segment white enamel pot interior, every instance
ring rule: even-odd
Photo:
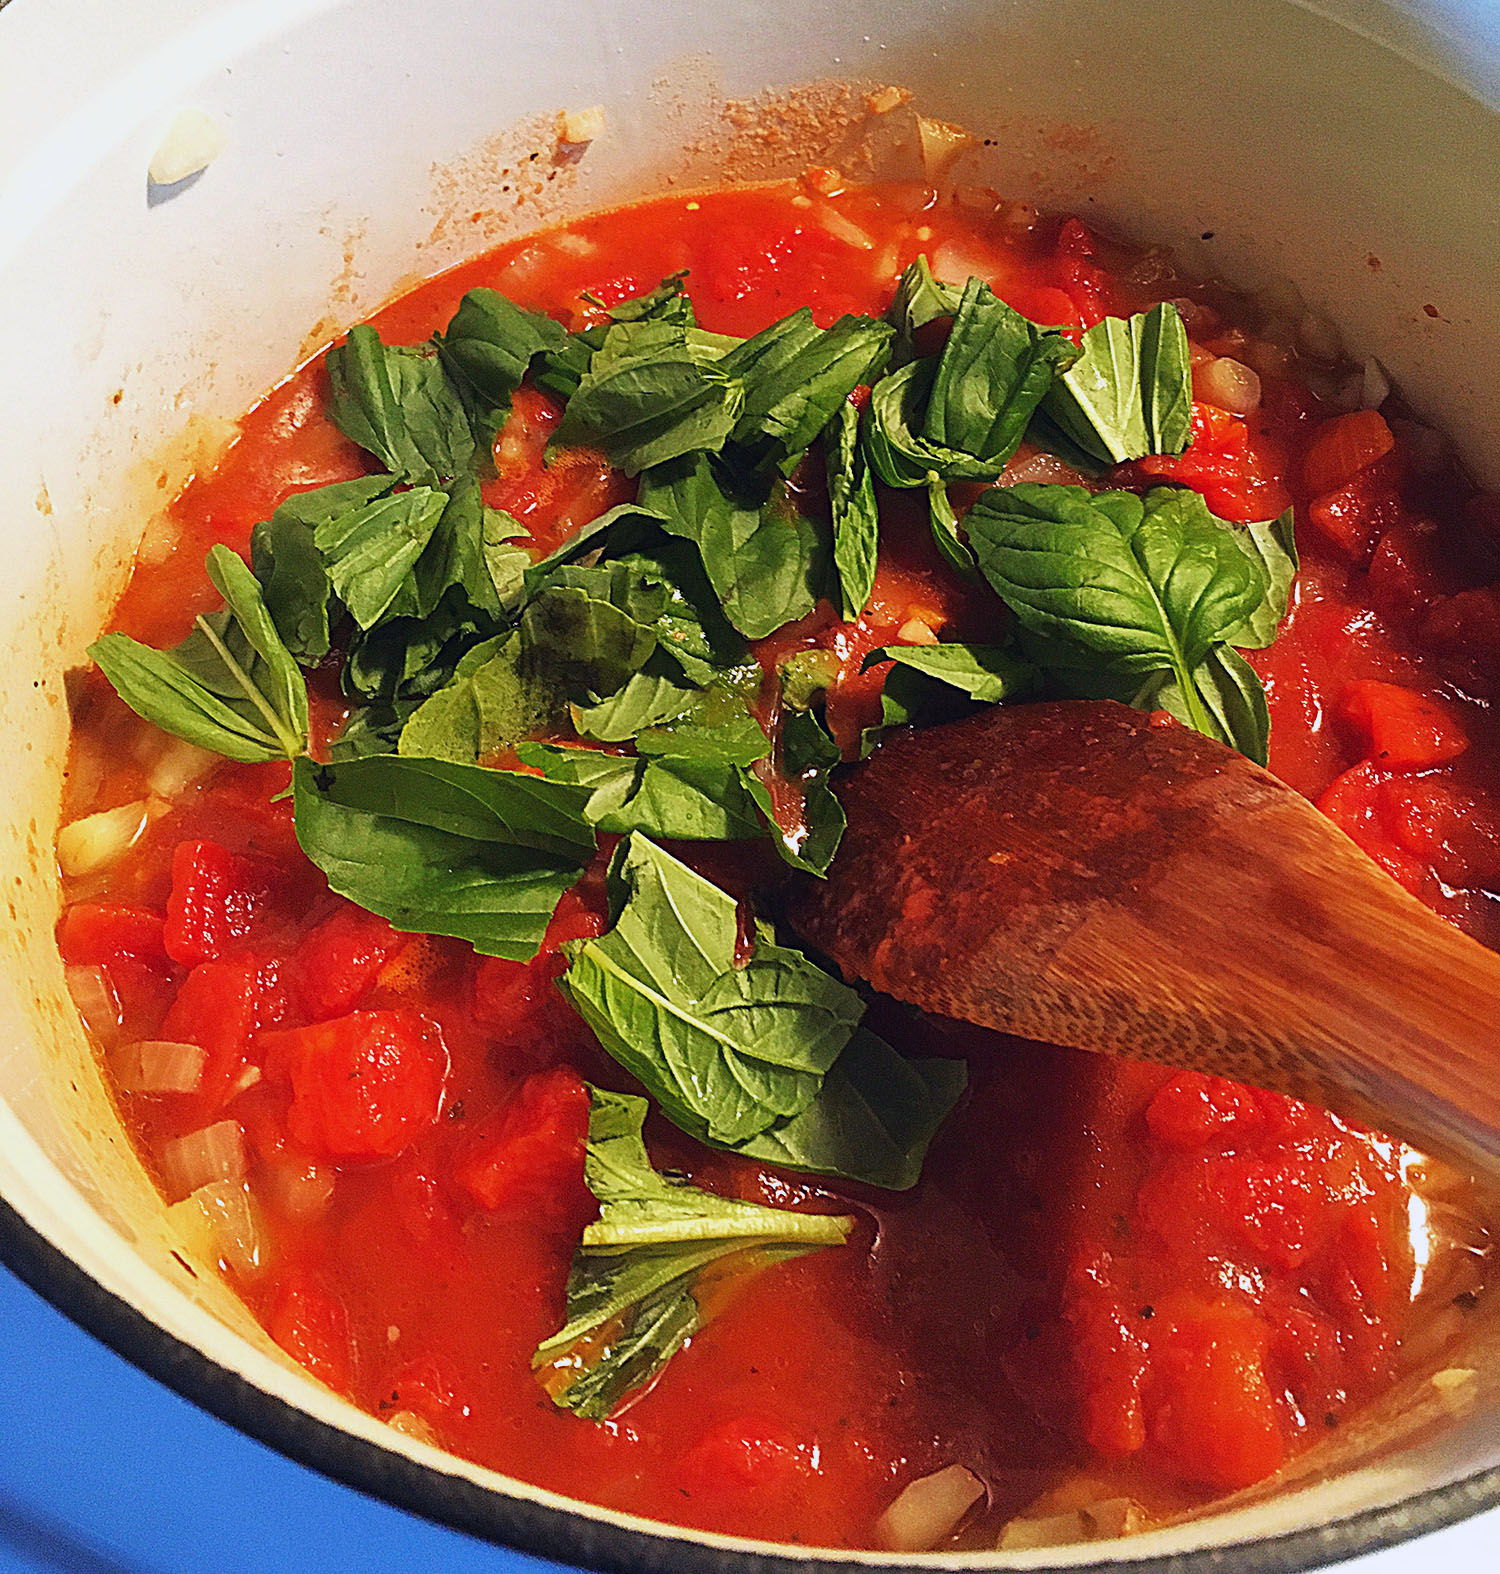
[[[758,0],[752,5],[703,5],[700,0],[407,0],[155,0],[0,0],[0,528],[3,532],[0,811],[0,1234],[6,1259],[56,1304],[163,1381],[291,1455],[414,1510],[562,1561],[612,1569],[781,1569],[893,1562],[688,1535],[568,1502],[407,1441],[333,1396],[280,1355],[206,1266],[178,1255],[155,1194],[118,1128],[66,994],[51,937],[57,902],[51,854],[66,736],[63,675],[101,625],[149,519],[232,419],[317,345],[411,280],[547,217],[721,174],[784,174],[862,143],[863,91],[791,91],[819,79],[912,87],[919,108],[983,135],[972,175],[1012,195],[1068,206],[1245,283],[1289,275],[1360,351],[1379,354],[1416,407],[1447,428],[1481,476],[1500,481],[1500,301],[1492,265],[1500,221],[1500,22],[1475,6],[1269,0],[903,0]],[[1477,1373],[1454,1402],[1421,1377],[1313,1456],[1275,1491],[1252,1491],[1216,1513],[1122,1542],[1042,1552],[907,1560],[944,1567],[1137,1564],[1246,1570],[1301,1568],[1389,1543],[1500,1500],[1500,1348],[1483,1328],[1461,1359]],[[206,110],[228,134],[223,156],[182,190],[148,194],[147,163],[181,108]],[[609,128],[580,161],[554,162],[557,111],[603,103]]]

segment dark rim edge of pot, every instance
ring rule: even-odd
[[[609,1574],[656,1574],[669,1565],[681,1574],[867,1574],[871,1568],[918,1570],[932,1565],[815,1559],[701,1545],[519,1498],[449,1475],[343,1431],[261,1389],[165,1330],[101,1285],[0,1198],[0,1261],[53,1307],[128,1362],[182,1397],[260,1443],[350,1488],[441,1525],[538,1557]],[[1370,1553],[1457,1522],[1500,1503],[1499,1465],[1418,1494],[1397,1504],[1367,1509],[1324,1525],[1220,1547],[1086,1565],[1100,1574],[1289,1574]]]

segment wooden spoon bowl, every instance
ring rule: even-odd
[[[1021,1036],[1218,1074],[1306,1099],[1470,1167],[1494,1170],[1500,1147],[1500,957],[1448,925],[1392,880],[1309,802],[1242,756],[1198,734],[1108,701],[997,707],[955,724],[896,737],[847,775],[840,790],[850,827],[827,881],[802,883],[790,899],[793,924],[847,973],[920,1008]]]

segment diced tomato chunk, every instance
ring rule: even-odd
[[[1381,812],[1384,778],[1371,761],[1365,761],[1340,775],[1316,801],[1316,807],[1336,824],[1389,874],[1415,896],[1423,897],[1428,881],[1429,869],[1386,830]]]
[[[274,958],[253,954],[202,963],[188,974],[162,1024],[161,1035],[165,1039],[198,1044],[209,1053],[200,1091],[213,1105],[225,1098],[245,1061],[252,1036],[261,1029],[279,1024],[285,1013],[285,995],[281,966]]]
[[[408,942],[409,937],[396,932],[386,920],[347,903],[328,919],[306,934],[292,963],[296,992],[309,1015],[322,1021],[351,1011],[385,966]]]
[[[1152,1442],[1166,1453],[1183,1479],[1223,1489],[1247,1486],[1273,1472],[1283,1461],[1286,1447],[1265,1369],[1269,1337],[1269,1326],[1251,1311],[1221,1305],[1175,1317],[1165,1337],[1153,1340],[1154,1387],[1149,1426]]]
[[[709,1429],[682,1457],[675,1470],[678,1488],[689,1496],[720,1497],[764,1494],[801,1488],[817,1471],[818,1452],[810,1441],[774,1418],[744,1415],[732,1418]]]
[[[1385,522],[1369,563],[1366,585],[1372,606],[1384,618],[1404,627],[1421,618],[1436,603],[1459,588],[1439,549],[1439,532],[1434,520],[1409,516],[1392,500],[1381,505],[1376,516]]]
[[[352,1371],[352,1353],[347,1313],[342,1303],[309,1275],[299,1272],[289,1276],[281,1285],[273,1302],[267,1326],[273,1340],[311,1373],[335,1391],[348,1392]]]
[[[1180,1072],[1158,1091],[1147,1109],[1146,1117],[1152,1136],[1169,1147],[1184,1151],[1222,1146],[1238,1137],[1258,1131],[1263,1122],[1261,1108],[1252,1090],[1229,1080],[1195,1072]]]
[[[58,923],[57,942],[64,961],[71,965],[91,965],[105,963],[121,957],[130,957],[147,963],[168,961],[163,935],[164,919],[162,914],[108,902],[74,902],[63,911]]]
[[[1422,644],[1440,655],[1444,671],[1471,692],[1489,696],[1500,682],[1500,585],[1489,585],[1459,591],[1434,603],[1423,619],[1417,633]]]
[[[1381,767],[1396,770],[1423,770],[1444,763],[1465,751],[1469,739],[1444,703],[1404,686],[1373,680],[1360,680],[1347,685],[1338,701],[1339,716],[1358,738],[1367,758]]]
[[[1315,431],[1304,456],[1303,475],[1307,492],[1315,497],[1347,486],[1358,474],[1391,452],[1395,446],[1395,438],[1383,416],[1375,410],[1361,410],[1333,417]]]
[[[1384,829],[1410,856],[1434,870],[1447,885],[1467,889],[1500,890],[1500,804],[1490,795],[1463,789],[1438,775],[1413,778],[1396,778],[1381,784],[1379,810]]]
[[[287,1116],[291,1136],[314,1156],[350,1160],[374,1160],[395,1157],[437,1119],[448,1071],[448,1054],[438,1026],[416,1012],[404,1010],[358,1012],[307,1027],[262,1035],[259,1044],[264,1053],[266,1074],[275,1082],[290,1085],[293,1099]]]
[[[165,947],[172,959],[187,966],[213,960],[248,938],[274,884],[274,869],[263,861],[238,855],[212,841],[181,842],[173,856],[171,893],[168,899],[164,932]]]
[[[589,1214],[592,1204],[582,1178],[589,1113],[589,1093],[577,1073],[569,1067],[557,1067],[528,1076],[502,1108],[484,1121],[461,1151],[453,1173],[454,1185],[478,1206],[491,1210],[541,1207],[551,1213]]]

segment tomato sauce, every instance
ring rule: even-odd
[[[58,938],[66,961],[103,979],[112,1020],[92,1023],[106,1048],[157,1038],[201,1046],[205,1070],[195,1093],[118,1095],[124,1120],[174,1204],[191,1188],[172,1145],[218,1121],[241,1128],[251,1211],[224,1269],[276,1342],[367,1411],[476,1461],[572,1496],[688,1526],[826,1546],[877,1545],[879,1515],[906,1483],[957,1461],[987,1488],[959,1543],[988,1546],[1011,1516],[1119,1494],[1160,1515],[1264,1478],[1394,1380],[1412,1331],[1443,1308],[1472,1305],[1483,1243],[1448,1259],[1413,1253],[1413,1155],[1307,1106],[1230,1083],[919,1022],[892,1008],[877,1025],[902,1046],[970,1057],[971,1091],[935,1141],[920,1184],[908,1194],[818,1182],[700,1147],[654,1115],[646,1130],[654,1158],[711,1189],[784,1207],[834,1206],[859,1220],[853,1242],[767,1270],[726,1303],[644,1396],[604,1424],[557,1409],[531,1371],[531,1353],[559,1324],[570,1255],[594,1205],[580,1178],[587,1081],[630,1087],[553,986],[561,940],[602,927],[597,877],[564,901],[535,963],[483,960],[458,941],[404,936],[332,894],[295,845],[284,767],[220,764],[162,788],[168,741],[129,714],[97,673],[75,675],[77,736],[64,819],[145,800],[149,825],[109,870],[71,881]],[[1119,467],[1113,485],[1185,481],[1225,519],[1269,519],[1294,502],[1303,564],[1289,620],[1272,649],[1254,655],[1273,713],[1272,764],[1423,900],[1491,945],[1500,942],[1500,741],[1488,707],[1500,667],[1500,502],[1478,493],[1414,422],[1337,409],[1287,355],[1248,416],[1197,403],[1188,454]],[[483,283],[575,327],[683,268],[703,328],[746,335],[805,303],[824,326],[846,312],[883,313],[898,271],[925,252],[941,278],[980,273],[1019,311],[1072,329],[1176,297],[1202,358],[1248,354],[1265,322],[1257,308],[1067,221],[898,185],[816,194],[791,184],[661,199],[510,244],[412,291],[373,319],[388,342],[413,342],[444,326],[465,290]],[[175,546],[132,578],[112,625],[157,646],[177,641],[216,599],[200,565],[214,542],[247,554],[251,528],[292,491],[364,474],[368,461],[323,415],[326,377],[318,357],[265,398],[215,471],[196,477],[174,505]],[[870,649],[929,637],[995,638],[1000,604],[958,581],[933,551],[920,493],[882,499],[881,565],[870,610],[849,627],[826,604],[757,652],[768,669],[797,649],[830,649],[840,664],[828,720],[846,754],[878,712],[883,670],[859,671]],[[484,491],[548,548],[634,489],[588,450],[541,459],[560,406],[523,389]],[[312,679],[316,733],[326,741],[346,714],[332,665]],[[702,851],[727,884],[764,876],[740,848]],[[798,475],[813,509],[821,481]]]

